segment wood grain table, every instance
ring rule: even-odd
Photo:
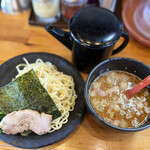
[[[30,14],[30,11],[17,15],[13,15],[3,14],[0,9],[0,64],[4,63],[4,62],[13,57],[18,55],[30,52],[46,52],[55,54],[65,58],[72,63],[71,51],[53,37],[47,33],[43,27],[30,26],[28,23],[28,19]],[[74,150],[78,149],[91,150],[150,150],[149,140],[150,142],[150,129],[146,129],[146,130],[134,133],[128,133],[117,131],[107,129],[107,130],[100,127],[94,122],[92,118],[87,111],[83,120],[72,133],[63,140],[57,143],[40,149],[47,150],[47,149],[64,150]],[[112,57],[128,57],[136,59],[141,61],[150,66],[150,48],[144,46],[138,43],[131,37],[128,45],[122,52]],[[0,140],[0,150],[18,150],[19,148],[14,147]],[[88,75],[89,74],[81,73],[85,81]],[[116,46],[120,45],[122,41],[120,40]]]

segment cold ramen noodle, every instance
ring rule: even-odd
[[[41,59],[37,59],[35,63],[28,64],[30,63],[24,58],[26,64],[19,64],[16,68],[18,72],[18,74],[16,77],[16,78],[19,76],[32,69],[34,70],[41,83],[43,86],[47,91],[55,103],[58,109],[61,113],[61,116],[58,118],[52,121],[50,133],[56,130],[59,130],[62,126],[64,124],[68,122],[69,112],[74,110],[75,102],[75,100],[77,97],[76,93],[74,88],[75,88],[74,82],[72,77],[63,73],[63,72],[58,71],[57,67],[50,62],[48,62],[44,63]]]
[[[20,64],[16,66],[18,73],[13,81],[3,87],[0,88],[0,119],[2,119],[0,123],[0,127],[4,133],[9,134],[25,133],[26,136],[30,131],[30,130],[39,135],[45,134],[48,132],[50,133],[60,129],[62,125],[68,122],[69,112],[74,110],[76,95],[74,82],[72,77],[61,72],[57,70],[56,66],[49,62],[44,62],[40,59],[37,59],[35,63],[29,63],[24,57],[25,64]]]
[[[142,124],[146,122],[148,118],[148,114],[150,113],[150,94],[147,87],[137,93],[132,97],[129,100],[124,93],[125,91],[130,89],[135,86],[135,85],[141,81],[139,78],[133,75],[123,71],[111,71],[103,74],[96,78],[92,84],[90,88],[89,93],[90,101],[93,107],[100,117],[101,117],[106,121],[116,126],[122,127],[125,128],[133,128],[141,126]]]

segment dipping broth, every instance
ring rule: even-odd
[[[140,82],[142,80],[132,74],[128,73],[124,71],[111,71],[103,74],[96,78],[92,84],[89,90],[89,93],[90,101],[93,107],[100,117],[102,118],[106,121],[116,126],[118,126],[124,128],[133,128],[138,127],[142,125],[146,122],[149,117],[148,115],[150,112],[150,94],[148,88],[145,88],[140,91],[130,98],[128,99],[124,93],[125,91],[130,89]]]

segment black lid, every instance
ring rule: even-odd
[[[110,11],[106,9],[102,8],[94,7],[86,7],[88,8],[81,9],[75,13],[71,19],[69,24],[70,32],[74,39],[81,44],[83,44],[89,47],[99,48],[101,46],[107,46],[111,45],[116,42],[117,42],[120,37],[122,33],[122,25],[118,18]]]

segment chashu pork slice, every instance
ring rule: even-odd
[[[50,115],[43,113],[40,114],[39,112],[33,110],[27,109],[23,110],[15,111],[5,116],[0,123],[0,127],[3,131],[3,133],[10,134],[14,134],[21,133],[28,130],[32,130],[35,133],[39,135],[45,134],[50,131],[51,127],[52,115]]]

